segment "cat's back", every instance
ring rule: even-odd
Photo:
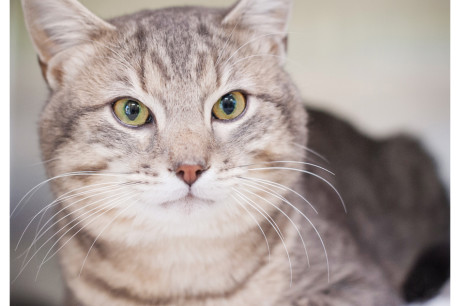
[[[417,258],[429,248],[441,246],[438,250],[448,247],[449,235],[449,201],[444,187],[439,179],[436,168],[432,159],[417,141],[407,136],[400,136],[379,140],[374,140],[362,134],[349,124],[326,113],[309,109],[309,141],[308,146],[326,157],[330,163],[325,165],[335,173],[334,183],[346,203],[348,212],[344,218],[346,224],[360,246],[362,252],[374,258],[383,268],[391,282],[399,289],[407,278],[407,274],[414,265]],[[446,257],[440,259],[446,261],[444,270],[448,268],[448,251]],[[344,215],[338,209],[330,215]]]

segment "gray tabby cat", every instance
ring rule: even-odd
[[[299,92],[283,68],[287,43],[286,27],[291,0],[241,0],[229,9],[187,7],[145,11],[104,21],[91,13],[75,0],[23,0],[25,17],[50,94],[40,120],[41,149],[52,188],[57,200],[52,204],[59,254],[67,291],[66,305],[400,305],[404,299],[414,300],[427,294],[432,280],[447,270],[441,267],[427,274],[422,268],[449,261],[448,257],[436,261],[430,256],[416,262],[422,252],[433,245],[432,253],[439,255],[449,240],[449,214],[448,201],[430,159],[413,140],[402,137],[377,142],[362,136],[347,124],[324,113],[305,110]],[[321,152],[330,160],[329,164],[308,148]],[[435,291],[446,277],[441,276]]]

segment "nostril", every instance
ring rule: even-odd
[[[194,183],[203,172],[203,168],[199,165],[180,165],[175,171],[177,176],[190,186]]]
[[[185,172],[181,170],[181,171],[176,172],[176,176],[177,175],[182,178],[184,177],[185,173]]]

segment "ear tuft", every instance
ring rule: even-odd
[[[41,64],[46,65],[53,56],[62,51],[77,45],[87,43],[95,35],[104,31],[113,30],[114,26],[104,21],[92,13],[76,0],[22,0],[22,4],[27,27],[39,57]]]
[[[283,36],[286,36],[287,26],[290,15],[292,3],[292,0],[241,0],[232,7],[230,11],[225,17],[222,24],[238,24],[247,27],[264,34],[276,34],[278,33]]]

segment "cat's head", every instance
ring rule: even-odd
[[[276,209],[256,198],[274,199],[265,189],[276,190],[281,196],[284,192],[267,181],[289,186],[297,179],[297,172],[253,169],[283,164],[266,163],[276,161],[302,161],[304,154],[297,144],[306,144],[306,117],[298,92],[283,67],[287,40],[286,26],[291,3],[287,0],[242,0],[227,9],[189,7],[146,11],[105,21],[94,15],[75,0],[22,0],[29,31],[35,45],[44,77],[50,89],[50,97],[41,115],[40,134],[43,159],[51,161],[47,163],[48,176],[55,177],[52,187],[56,195],[65,197],[66,209],[82,219],[90,215],[84,222],[89,227],[114,222],[129,223],[129,228],[160,230],[165,234],[204,233],[219,235],[241,231],[254,224],[254,220],[241,205],[257,214],[250,205],[250,199],[255,200],[269,212]],[[106,212],[111,217],[96,219],[98,211]]]

